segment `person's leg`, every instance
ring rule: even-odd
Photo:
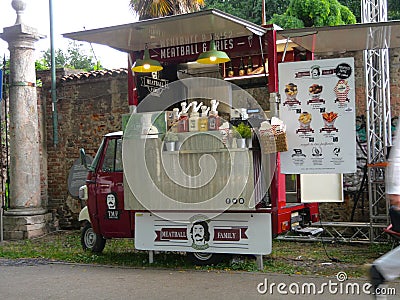
[[[383,276],[377,269],[375,265],[372,265],[369,271],[370,273],[370,280],[374,291],[382,284],[385,282],[385,278]]]
[[[394,280],[400,276],[400,245],[394,249],[379,258],[374,261],[370,271],[371,281],[375,280],[375,284],[378,284],[378,286],[385,281],[390,281]],[[374,282],[370,282],[373,284],[374,286]]]
[[[398,207],[392,206],[391,206],[389,210],[389,214],[392,226],[392,230],[396,232],[400,232],[400,210]]]

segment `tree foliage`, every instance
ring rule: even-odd
[[[284,18],[276,14],[271,18],[270,23],[274,23],[284,28],[299,28],[300,22],[294,22],[294,18],[296,18],[303,22],[304,27],[323,26],[332,26],[356,23],[356,18],[349,9],[338,2],[338,0],[291,0],[289,5],[284,15],[291,18]],[[285,20],[289,20],[289,22],[284,22]]]
[[[262,0],[251,0],[247,1],[237,0],[205,0],[206,4],[205,9],[215,8],[239,17],[257,24],[261,24]],[[289,25],[285,28],[296,28],[304,26],[301,21],[304,19],[295,20],[296,16],[285,14],[291,2],[290,0],[265,0],[266,4],[265,10],[266,20],[278,24],[286,24],[287,21]],[[344,24],[352,24],[354,20],[353,15],[355,18],[356,22],[361,23],[361,4],[363,0],[338,0],[340,12],[340,17]],[[393,20],[400,19],[400,0],[387,0],[388,8],[388,20]],[[328,16],[327,23],[335,23],[337,16]],[[308,0],[303,0],[304,6],[311,1]],[[309,16],[305,16],[305,19],[309,19]],[[326,5],[322,4],[322,7],[327,7]],[[334,11],[338,10],[333,6]],[[323,1],[327,3],[331,1]],[[328,9],[332,9],[330,5]]]
[[[356,18],[356,22],[360,23],[361,21],[361,4],[363,0],[338,0],[340,4],[349,8]]]
[[[217,9],[231,14],[241,18],[252,22],[256,24],[261,24],[261,9],[262,1],[258,0],[245,1],[229,0],[222,1],[220,0],[206,0],[205,9]]]
[[[296,28],[300,27],[349,24],[357,22],[361,22],[361,6],[362,0],[264,0],[266,5],[265,10],[265,16],[267,21],[282,25],[287,25],[283,28]],[[217,9],[223,11],[252,22],[256,24],[261,24],[262,12],[262,4],[263,0],[190,0],[130,0],[130,6],[133,11],[138,14],[141,20],[156,17],[196,11],[203,7],[203,9]],[[400,0],[388,0],[388,20],[400,19]],[[295,7],[304,8],[298,12],[293,9],[290,15],[287,11],[294,1],[297,2]],[[303,15],[298,18],[297,14]]]
[[[236,16],[256,24],[261,24],[262,20],[262,0],[252,0],[248,1],[236,0],[206,0],[205,9],[218,9]],[[268,20],[275,14],[283,14],[286,10],[291,0],[266,0],[266,4],[265,11],[266,20]]]
[[[96,62],[93,57],[85,54],[82,48],[82,45],[80,45],[75,42],[71,42],[68,47],[65,54],[61,49],[55,50],[55,62],[56,68],[62,68],[81,69],[87,71],[97,70],[102,68],[102,67],[99,61]],[[42,58],[35,62],[36,70],[45,70],[51,68],[51,53],[50,49],[43,52]]]
[[[400,20],[400,1],[398,0],[388,0],[388,19],[391,20]]]
[[[361,4],[363,0],[338,0],[341,4],[346,6],[352,11],[355,16],[358,23],[361,23]],[[400,18],[400,1],[398,0],[387,0],[387,1],[388,20],[399,20]]]
[[[284,14],[274,14],[269,23],[277,24],[277,25],[281,24],[285,24],[286,28],[301,28],[305,27],[304,24],[304,22],[298,18]]]
[[[4,69],[9,70],[10,62],[10,60],[5,58],[5,56],[3,60],[2,58],[0,61],[0,69],[6,68]],[[5,65],[4,63],[5,61]]]
[[[130,0],[129,5],[133,12],[139,16],[139,20],[141,20],[153,18],[186,13],[193,12],[200,10],[204,5],[204,0]]]

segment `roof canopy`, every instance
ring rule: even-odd
[[[90,30],[63,34],[65,38],[106,45],[121,51],[127,52],[144,50],[147,44],[149,49],[185,45],[209,41],[214,34],[216,40],[249,36],[255,34],[260,36],[264,35],[269,28],[265,28],[250,22],[218,10],[213,9],[186,14],[150,19],[128,24]],[[389,47],[394,48],[400,47],[400,21],[387,22],[306,28],[283,30],[278,30],[277,39],[288,39],[303,48],[316,53],[354,51]],[[277,29],[277,25],[272,28]]]
[[[288,38],[296,44],[306,49],[315,53],[338,52],[354,51],[371,49],[390,48],[396,48],[400,47],[400,21],[390,21],[392,22],[370,23],[336,26],[317,27],[285,30],[278,31],[278,38]]]
[[[144,50],[147,43],[149,49],[191,44],[199,42],[210,41],[213,34],[217,39],[233,38],[255,34],[262,36],[267,29],[242,19],[223,12],[218,10],[206,10],[193,13],[171,16],[140,21],[134,23],[78,32],[62,34],[64,37],[72,39],[106,45],[119,50],[127,52]]]

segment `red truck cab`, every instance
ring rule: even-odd
[[[123,177],[122,154],[122,131],[105,135],[92,164],[88,167],[89,173],[86,181],[86,185],[81,188],[81,199],[87,201],[87,205],[82,211],[79,218],[80,221],[89,221],[83,229],[82,240],[84,249],[90,249],[96,252],[101,252],[105,244],[105,239],[112,238],[129,238],[134,236],[134,219],[131,212],[124,209],[124,196]],[[82,152],[83,162],[85,164],[85,156]]]

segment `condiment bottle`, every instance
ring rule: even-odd
[[[173,112],[169,111],[166,112],[167,124],[167,131],[169,131],[172,126],[173,122]]]
[[[181,113],[181,115],[178,122],[178,132],[187,132],[188,130],[188,114],[186,113]]]
[[[209,108],[206,106],[202,106],[201,109],[202,110],[201,115],[199,119],[199,131],[207,131],[208,129],[208,114]]]
[[[170,131],[175,133],[178,132],[178,128],[179,114],[179,110],[178,108],[174,108],[173,110],[172,117],[172,122],[170,127]]]
[[[211,102],[211,110],[208,119],[208,130],[212,131],[214,130],[218,130],[220,125],[220,118],[218,115],[217,106],[218,108],[219,103],[217,100],[213,99],[209,102]]]
[[[208,130],[213,131],[218,130],[220,125],[220,117],[218,115],[218,111],[210,111],[210,113],[208,119]]]
[[[189,119],[187,111],[191,105],[189,103],[188,107],[186,102],[182,102],[181,104],[182,108],[178,123],[178,132],[188,132],[189,128],[188,123],[188,119]]]
[[[228,77],[232,77],[234,76],[234,72],[233,67],[231,61],[228,62],[227,75]]]
[[[252,71],[253,71],[253,67],[252,58],[253,57],[249,56],[248,61],[246,72],[247,75],[251,75]]]
[[[189,120],[189,130],[190,132],[194,132],[199,131],[199,113],[197,112],[192,112],[190,117]]]
[[[241,76],[245,75],[245,69],[243,61],[243,58],[241,57],[239,66],[239,70],[238,72],[239,76]]]
[[[202,102],[198,105],[197,106],[197,101],[192,101],[191,104],[192,110],[191,115],[189,119],[189,131],[194,132],[199,130],[199,112],[198,112],[203,103]]]

